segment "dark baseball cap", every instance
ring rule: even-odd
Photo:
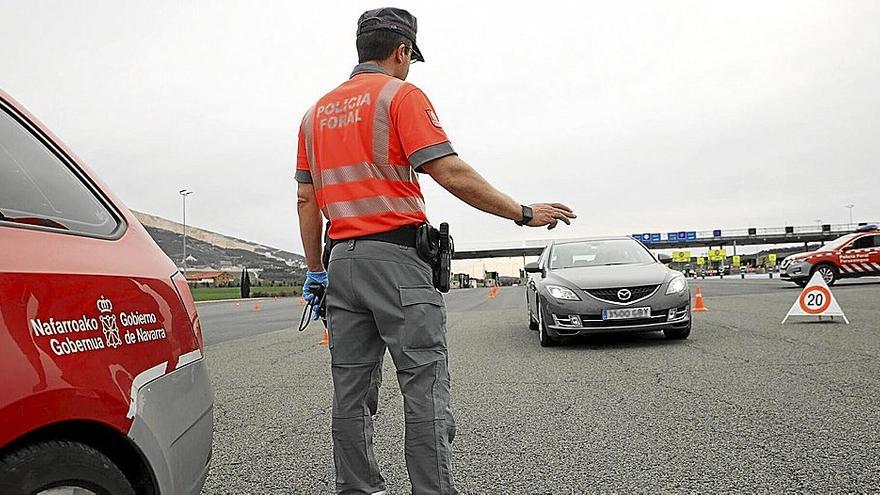
[[[404,36],[412,42],[413,60],[424,62],[424,57],[416,44],[417,22],[417,18],[404,9],[388,7],[366,11],[359,18],[358,23],[357,36],[377,30],[386,30],[396,32]]]

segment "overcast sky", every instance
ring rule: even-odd
[[[854,203],[856,220],[880,220],[880,1],[765,1],[757,2],[657,1],[633,2],[397,2],[419,18],[418,42],[428,62],[413,66],[408,79],[428,93],[456,150],[488,179],[519,202],[560,201],[572,206],[580,216],[574,225],[552,231],[521,228],[468,208],[424,175],[422,182],[431,222],[450,221],[458,246],[475,246],[483,242],[609,234],[847,222],[845,204]],[[345,80],[356,61],[354,38],[358,14],[380,4],[348,1],[76,1],[0,0],[0,86],[21,102],[66,142],[130,207],[180,221],[180,188],[191,188],[187,221],[204,228],[301,253],[293,179],[297,130],[302,114],[317,98]]]

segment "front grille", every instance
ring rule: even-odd
[[[601,320],[601,316],[597,319],[583,320],[583,326],[586,328],[612,328],[620,326],[625,326],[642,325],[664,323],[668,320],[667,312],[662,312],[664,313],[654,315],[649,318],[614,320]]]
[[[679,324],[688,313],[689,303],[679,307],[653,310],[650,318],[610,320],[603,320],[601,313],[585,314],[578,314],[582,325],[578,326],[571,325],[571,315],[562,315],[552,314],[556,325],[555,329],[557,333],[568,335],[576,334],[584,330],[597,329],[608,329],[612,330],[616,328],[665,323]],[[674,314],[673,320],[669,319],[670,312]]]
[[[648,318],[613,320],[602,320],[602,314],[581,314],[580,317],[584,328],[611,328],[624,326],[642,325],[664,323],[669,321],[668,316],[670,311],[675,309],[675,320],[683,318],[686,314],[688,309],[688,305],[683,305],[682,307],[662,309],[652,311],[652,316]]]
[[[616,303],[630,303],[645,298],[656,290],[659,285],[646,285],[644,286],[608,288],[598,289],[583,289],[588,293],[595,298]],[[622,289],[629,289],[632,295],[626,300],[619,299],[618,292]]]

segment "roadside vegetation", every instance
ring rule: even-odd
[[[190,288],[195,301],[201,301],[227,299],[240,299],[240,287],[200,287]],[[301,287],[291,286],[252,286],[250,294],[251,298],[266,297],[299,297],[301,294]]]

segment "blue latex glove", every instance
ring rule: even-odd
[[[307,271],[303,289],[303,296],[305,300],[311,303],[316,299],[316,295],[311,290],[311,285],[316,284],[322,285],[326,289],[328,282],[328,277],[326,271],[315,272]],[[312,319],[316,321],[319,317],[318,315],[319,309],[319,303],[314,305]]]

